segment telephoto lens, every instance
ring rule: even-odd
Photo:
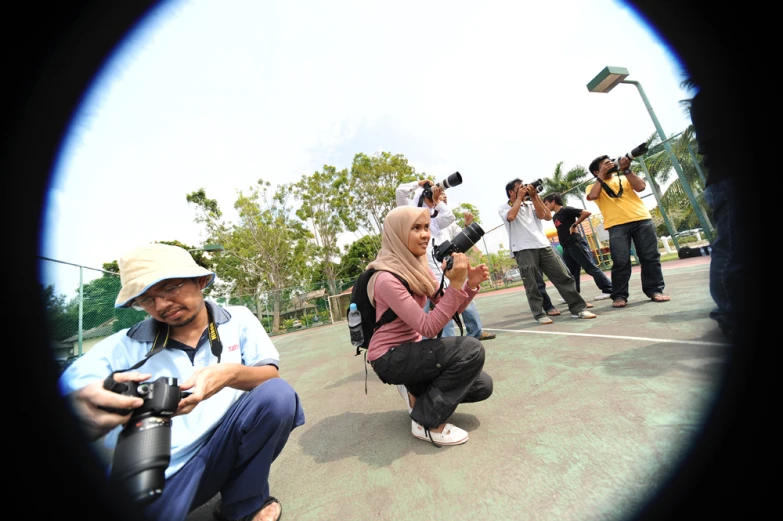
[[[438,185],[441,189],[445,189],[460,185],[462,183],[462,179],[461,175],[458,171],[448,176],[445,180],[441,181]]]

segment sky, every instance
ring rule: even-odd
[[[238,190],[247,191],[260,177],[274,184],[292,182],[330,165],[349,169],[355,154],[385,151],[405,156],[416,169],[440,180],[458,170],[464,183],[449,190],[449,204],[470,203],[478,208],[485,232],[502,223],[496,209],[505,202],[504,184],[517,177],[527,181],[551,176],[560,161],[564,172],[605,153],[613,157],[629,151],[656,131],[636,87],[622,84],[607,94],[590,93],[585,85],[606,66],[626,67],[630,79],[640,82],[666,135],[679,134],[691,123],[679,101],[693,96],[679,85],[685,77],[675,54],[633,10],[621,2],[605,0],[500,1],[314,1],[192,0],[165,2],[143,20],[110,57],[86,94],[65,137],[51,181],[42,236],[42,256],[95,269],[139,245],[166,239],[200,246],[206,240],[185,195],[202,187],[231,221]],[[78,267],[44,262],[42,277],[70,296],[79,281]],[[508,242],[502,227],[483,236],[490,253]],[[101,273],[84,270],[85,282]]]

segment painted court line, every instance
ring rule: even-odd
[[[550,331],[511,330],[505,329],[483,328],[483,330],[497,332],[504,332],[517,333],[550,335],[577,336],[595,338],[600,338],[624,340],[632,340],[661,343],[671,343],[697,345],[722,346],[729,347],[732,345],[728,343],[686,340],[655,338],[613,335],[593,334],[577,333]]]

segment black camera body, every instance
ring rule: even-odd
[[[448,176],[446,179],[445,179],[435,185],[440,189],[444,190],[451,187],[460,185],[462,183],[462,179],[461,175],[458,171]],[[425,184],[423,188],[422,197],[428,199],[432,200],[432,186],[429,184]]]
[[[463,253],[469,250],[485,233],[477,223],[473,222],[468,225],[458,234],[454,237],[452,241],[445,241],[439,245],[434,249],[433,253],[437,261],[440,262],[447,258],[446,270],[453,268],[453,260],[450,254],[457,253]]]
[[[622,157],[626,157],[630,160],[637,158],[648,152],[648,147],[646,143],[642,143],[622,156],[610,160],[614,165],[612,169],[607,173],[613,173],[619,171],[619,161]]]
[[[534,187],[539,194],[543,191],[543,180],[539,178],[535,180],[528,184]],[[524,201],[526,201],[530,200],[530,196],[526,193]]]
[[[122,395],[142,398],[144,402],[139,408],[130,410],[103,408],[108,411],[123,415],[133,414],[119,435],[114,454],[110,479],[126,491],[130,498],[143,505],[151,503],[162,494],[165,481],[165,472],[171,460],[171,418],[176,411],[180,401],[187,393],[181,393],[177,378],[171,377],[162,377],[152,382],[131,382],[121,383],[114,381],[113,374],[104,379],[104,388]]]

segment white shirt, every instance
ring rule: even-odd
[[[437,277],[441,277],[443,272],[440,267],[440,263],[435,260],[433,253],[434,245],[439,245],[446,239],[442,238],[442,230],[448,227],[455,222],[455,217],[452,211],[446,204],[441,201],[435,207],[430,209],[430,214],[431,218],[430,225],[431,239],[426,252],[428,264]],[[413,181],[408,183],[404,183],[398,186],[396,190],[396,202],[397,206],[418,206],[418,200],[424,188],[418,185],[418,181]],[[445,279],[444,288],[448,286],[448,279]],[[422,207],[427,207],[426,203],[422,203]]]
[[[505,225],[506,230],[509,236],[510,250],[511,254],[521,250],[547,248],[551,245],[547,238],[543,228],[541,219],[536,215],[532,201],[526,201],[521,204],[518,212],[514,220],[510,222],[507,220],[507,216],[512,207],[508,202],[499,207],[498,212]]]

